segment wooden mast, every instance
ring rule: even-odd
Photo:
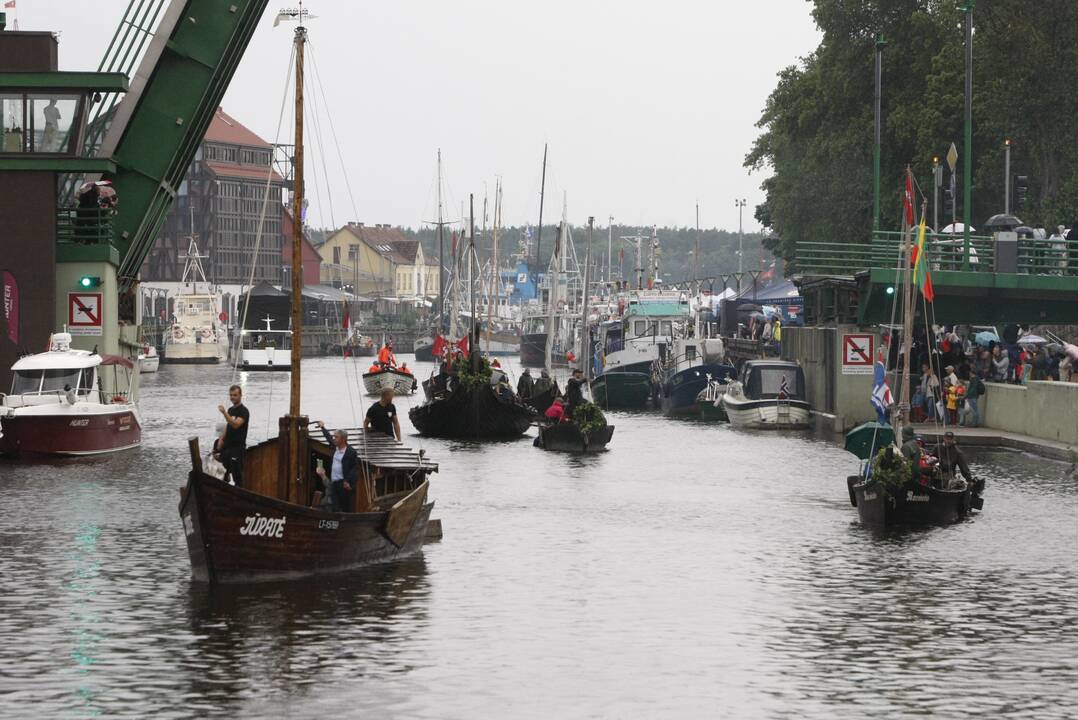
[[[304,192],[303,167],[303,105],[304,51],[307,32],[300,14],[300,23],[295,32],[296,59],[295,98],[295,143],[293,165],[293,218],[291,288],[291,323],[292,327],[290,369],[290,395],[288,425],[289,448],[288,457],[288,495],[293,496],[294,486],[300,481],[300,409],[301,387],[302,314],[302,247],[303,225],[302,213]]]
[[[480,364],[481,352],[479,346],[479,340],[476,310],[476,299],[475,284],[472,272],[478,262],[478,258],[475,246],[474,199],[474,194],[469,194],[469,244],[464,254],[468,256],[468,273],[470,300],[471,323],[469,331],[470,336],[469,343],[469,358],[470,366],[473,372],[478,372]]]
[[[445,268],[443,227],[444,227],[442,192],[442,161],[440,147],[437,152],[437,211],[438,215],[437,224],[438,254],[439,269],[438,303],[437,310],[438,325],[436,335],[441,335],[446,330],[445,305],[445,281],[446,277]]]
[[[912,227],[907,221],[906,212],[903,219],[905,227],[902,252],[903,261],[902,288],[903,334],[903,347],[902,351],[903,367],[900,384],[898,423],[893,422],[896,438],[901,438],[902,427],[909,422],[909,399],[910,385],[913,318],[914,304],[912,298],[911,268],[912,246]],[[911,175],[910,167],[907,167],[907,181]],[[911,206],[914,200],[911,196],[910,200]]]
[[[582,310],[581,315],[580,350],[581,354],[579,359],[584,375],[585,385],[590,386],[590,359],[592,355],[590,345],[590,327],[588,321],[588,308],[592,243],[594,217],[589,215],[587,231],[587,245],[583,286]]]
[[[490,348],[493,317],[500,293],[500,281],[498,265],[499,258],[498,247],[498,234],[500,219],[500,210],[501,192],[500,177],[496,181],[494,204],[494,213],[492,233],[491,286],[487,294],[486,350],[489,356]]]

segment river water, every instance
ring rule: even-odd
[[[144,445],[108,459],[28,465],[0,461],[0,717],[252,717],[529,718],[756,717],[840,718],[932,716],[1071,717],[1078,711],[1077,484],[1070,466],[1004,450],[970,453],[975,473],[990,477],[984,514],[952,527],[877,535],[859,527],[844,484],[857,461],[826,439],[750,433],[652,414],[609,413],[617,428],[609,453],[587,457],[542,452],[525,440],[481,445],[408,437],[442,465],[431,486],[446,537],[416,558],[349,575],[298,583],[212,590],[192,583],[177,504],[187,468],[186,436],[209,438],[232,375],[230,369],[166,366],[143,382]],[[304,361],[304,411],[333,425],[351,425],[363,416],[355,379],[340,359]],[[241,375],[252,416],[251,442],[268,435],[287,403],[287,376]],[[408,435],[406,409],[415,399],[397,399]]]

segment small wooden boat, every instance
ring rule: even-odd
[[[473,387],[467,387],[462,383],[454,382],[455,378],[450,380],[448,390],[435,381],[425,385],[431,397],[428,401],[410,410],[408,415],[416,429],[424,436],[471,439],[493,439],[517,437],[525,433],[537,416],[535,410],[522,402],[515,396],[511,399],[500,397],[494,387],[488,383],[481,383]]]
[[[190,439],[192,468],[179,505],[195,581],[215,583],[236,583],[290,579],[317,574],[339,572],[416,553],[427,538],[429,517],[434,504],[427,501],[430,473],[437,471],[437,465],[387,436],[370,431],[348,430],[349,442],[360,457],[360,481],[355,493],[355,512],[334,512],[318,508],[322,495],[312,483],[317,460],[330,464],[335,450],[320,439],[301,434],[299,452],[304,459],[296,482],[290,482],[282,461],[288,453],[289,427],[282,417],[281,435],[247,449],[243,489],[235,486],[204,470],[196,438]],[[306,417],[299,422],[306,429]]]
[[[873,479],[866,479],[860,476],[849,476],[847,480],[851,503],[857,507],[861,523],[868,526],[879,527],[950,524],[958,521],[970,514],[972,510],[982,510],[984,482],[978,481],[962,489],[946,490],[910,482],[901,486],[886,485]]]
[[[417,382],[413,375],[396,368],[385,368],[375,372],[368,372],[363,374],[364,387],[369,395],[380,395],[384,389],[393,389],[396,395],[409,395],[417,388]]]
[[[555,423],[543,422],[538,425],[538,436],[535,442],[536,446],[549,451],[574,452],[597,452],[605,450],[612,437],[614,430],[614,426],[608,424],[601,429],[590,433],[582,432],[579,426],[572,422]]]

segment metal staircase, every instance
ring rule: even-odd
[[[267,5],[265,0],[132,0],[102,62],[102,67],[128,72],[138,63],[129,91],[122,100],[102,98],[92,119],[98,156],[113,158],[118,170],[104,178],[111,181],[122,204],[114,222],[113,242],[120,255],[121,292],[130,289],[153,243],[198,147]]]

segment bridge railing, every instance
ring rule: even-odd
[[[876,232],[869,243],[801,242],[797,243],[796,266],[801,273],[847,275],[868,269],[894,269],[898,267],[902,240],[902,232]],[[971,236],[967,244],[964,236],[929,232],[926,236],[926,251],[930,269],[934,271],[997,272],[997,244],[992,236]],[[1078,239],[1047,238],[1043,239],[1020,237],[1017,242],[1014,270],[1017,274],[1078,277]]]
[[[58,244],[82,244],[86,245],[107,244],[111,243],[113,238],[113,223],[114,213],[111,209],[88,208],[61,208],[57,209],[56,232]]]

